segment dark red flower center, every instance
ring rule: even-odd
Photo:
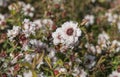
[[[28,42],[28,40],[25,35],[26,34],[21,34],[19,37],[20,44],[24,44]]]
[[[119,68],[117,70],[120,74],[120,68]]]
[[[59,39],[61,39],[59,34],[57,37]]]
[[[59,74],[59,71],[58,70],[54,70],[54,74],[57,75]]]
[[[22,41],[25,41],[27,38],[26,39],[25,34],[23,34],[18,38]]]
[[[31,9],[29,8],[26,10],[29,12],[31,12]]]
[[[74,30],[72,29],[74,28],[69,28],[70,29],[67,29],[66,33],[68,33],[66,34],[70,36],[73,35]]]
[[[20,69],[19,63],[18,65],[17,63],[14,67],[14,70],[17,71]]]
[[[3,20],[1,23],[2,26],[5,26],[6,24],[5,20],[4,22]]]
[[[91,63],[91,60],[89,58],[86,62],[87,64]]]

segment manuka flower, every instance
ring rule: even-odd
[[[78,27],[78,23],[77,22],[69,21],[70,22],[65,22],[62,26],[62,33],[61,37],[63,38],[65,44],[69,46],[70,45],[71,45],[75,44],[78,40],[78,39],[81,35],[82,33],[80,29]]]
[[[52,33],[53,41],[54,45],[58,45],[58,44],[63,42],[63,40],[61,36],[62,35],[61,32],[62,34],[62,29],[61,28],[57,28],[55,32]]]
[[[81,35],[82,33],[80,29],[78,27],[78,23],[77,22],[69,21],[70,22],[65,22],[62,26],[61,28],[56,29],[56,32],[53,32],[52,36],[54,40],[53,41],[54,44],[56,45],[60,43],[64,44],[62,45],[70,46],[74,45],[78,40],[78,39]]]
[[[83,18],[86,19],[88,22],[84,25],[88,26],[94,24],[94,19],[96,18],[92,15],[87,15]]]
[[[23,10],[24,15],[27,16],[33,17],[34,15],[34,13],[33,13],[35,9],[34,10],[34,6],[33,8],[30,4],[25,4],[27,5],[23,6],[22,10]]]
[[[107,33],[103,31],[102,33],[98,35],[98,43],[101,47],[106,48],[108,44],[109,46],[110,43],[109,38],[110,40],[110,38]]]

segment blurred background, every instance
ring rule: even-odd
[[[9,5],[12,4],[19,10],[19,8],[14,4],[17,3],[23,2],[31,4],[32,7],[33,5],[35,9],[34,16],[30,19],[32,20],[40,18],[49,18],[53,20],[57,26],[60,26],[60,24],[66,21],[72,20],[75,21],[81,22],[84,20],[82,19],[87,19],[88,23],[86,25],[87,28],[89,33],[93,32],[92,33],[92,34],[95,33],[94,35],[98,35],[97,33],[101,32],[101,30],[104,30],[109,33],[108,34],[113,36],[113,35],[115,36],[110,38],[113,39],[120,39],[119,37],[120,35],[120,4],[120,0],[0,0],[0,13],[4,14],[9,13],[8,8]]]

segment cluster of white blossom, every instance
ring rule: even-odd
[[[46,30],[53,30],[54,24],[54,22],[50,19],[36,19],[36,21],[35,19],[33,23],[36,25],[36,29],[40,29],[41,28],[43,32],[46,32]]]
[[[107,18],[107,20],[110,24],[115,23],[116,23],[119,33],[120,31],[120,15],[119,14],[115,14],[111,12],[107,12],[105,15]]]
[[[52,30],[53,22],[52,20],[48,19],[41,19],[43,20],[38,19],[33,21],[33,22],[28,19],[24,19],[24,21],[22,23],[21,27],[19,26],[12,26],[14,27],[10,30],[8,30],[7,35],[8,36],[10,41],[13,41],[16,36],[21,35],[19,36],[20,38],[20,42],[23,46],[22,49],[24,50],[28,50],[29,48],[28,43],[29,45],[29,41],[30,41],[30,42],[32,45],[34,41],[34,45],[35,44],[39,44],[37,43],[41,44],[37,41],[36,43],[35,41],[37,40],[28,40],[26,39],[29,38],[30,35],[35,35],[36,31],[39,31],[37,30],[41,29],[43,33],[46,33],[46,30]],[[35,45],[38,46],[37,48],[39,48],[39,46],[40,45]]]
[[[102,33],[98,35],[98,39],[97,44],[96,46],[92,44],[88,43],[85,44],[85,46],[88,50],[89,51],[93,53],[94,54],[101,54],[102,53],[102,49],[103,50],[109,46],[111,42],[110,42],[109,38],[110,39],[108,34],[107,33],[103,31]]]
[[[30,5],[32,4],[25,4],[24,2],[20,1],[19,0],[18,5],[12,4],[8,6],[8,9],[11,10],[16,10],[18,6],[22,8],[22,11],[21,12],[26,16],[33,17],[34,15],[35,8]]]
[[[36,26],[33,22],[29,21],[29,19],[25,19],[22,24],[24,25],[22,25],[23,27],[23,32],[27,38],[28,37],[31,35],[29,34],[32,34],[34,35],[35,34]]]
[[[98,39],[96,47],[94,44],[90,43],[86,43],[85,46],[89,52],[92,52],[94,54],[101,54],[102,52],[105,53],[103,51],[106,49],[111,50],[109,52],[113,51],[118,52],[120,51],[120,41],[116,40],[110,41],[110,39],[109,35],[105,32],[103,31],[102,33],[98,35]],[[106,50],[106,52],[107,52],[107,51]]]
[[[20,32],[20,29],[22,29],[18,26],[13,26],[13,29],[12,30],[8,30],[7,36],[8,36],[10,41],[12,41],[14,37],[15,38]]]
[[[19,1],[18,3],[21,8],[22,6],[22,11],[25,16],[28,16],[33,17],[34,15],[35,8],[31,6],[32,5],[28,3],[28,4],[23,3],[25,2]]]
[[[12,26],[14,27],[10,30],[8,30],[7,35],[10,41],[13,41],[15,37],[18,37],[19,35],[20,43],[21,43],[23,47],[21,48],[24,50],[28,50],[29,47],[28,44],[29,43],[27,39],[32,33],[34,35],[35,34],[36,26],[35,24],[27,19],[26,18],[22,24],[22,27],[18,26]]]
[[[19,33],[23,34],[21,33],[25,34],[25,37],[29,37],[31,33],[32,34],[33,34],[34,36],[36,28],[36,24],[32,23],[34,22],[29,21],[29,19],[25,19],[22,24],[22,28],[19,26],[13,26],[13,29],[12,30],[8,30],[8,33],[7,34],[10,40],[13,40],[14,36],[15,38]]]

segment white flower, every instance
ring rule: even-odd
[[[24,77],[33,77],[32,73],[29,69],[29,71],[25,71],[23,74]]]
[[[19,34],[20,30],[20,27],[18,26],[13,26],[13,29],[12,30],[8,30],[7,36],[8,36],[10,41],[12,41],[14,37],[15,37]]]
[[[53,41],[54,45],[58,45],[58,44],[62,43],[62,44],[66,49],[66,47],[69,48],[70,47],[71,49],[74,45],[74,43],[75,45],[77,41],[78,43],[78,38],[80,37],[82,33],[80,29],[78,27],[78,23],[77,22],[69,21],[70,22],[65,22],[62,26],[62,27],[56,29],[56,31],[52,33]]]
[[[32,22],[36,25],[36,29],[39,29],[43,26],[40,19],[36,19],[38,20],[34,20],[34,22]]]
[[[118,15],[117,14],[113,14],[110,12],[108,12],[104,15],[107,16],[107,21],[111,23],[115,23],[117,21],[118,17]]]
[[[33,22],[29,21],[29,19],[24,19],[23,26],[24,30],[23,28],[23,32],[27,38],[28,37],[31,35],[29,34],[32,34],[34,35],[35,34],[36,26]]]
[[[8,8],[11,12],[11,10],[16,10],[16,6],[17,8],[16,4],[12,4],[8,6]]]
[[[54,23],[51,19],[43,19],[42,22],[43,27],[48,27],[51,31],[52,29],[52,25],[53,27]]]
[[[78,27],[78,23],[71,21],[69,22],[65,22],[62,26],[62,32],[61,36],[63,39],[65,44],[69,46],[70,45],[71,45],[75,44],[78,40],[79,36],[81,36],[81,32],[82,33],[80,29]]]
[[[95,60],[95,56],[89,55],[85,55],[85,67],[89,69],[90,69],[95,65],[96,61]]]
[[[120,73],[117,71],[113,71],[112,74],[111,74],[107,77],[120,77]]]
[[[53,25],[53,21],[50,19],[43,19],[42,22],[42,24],[47,25],[51,25],[49,26]]]
[[[105,47],[106,49],[107,45],[111,44],[110,43],[108,34],[103,31],[102,33],[98,35],[98,43],[100,46],[104,48]]]
[[[62,29],[61,28],[57,28],[55,32],[52,33],[53,41],[54,45],[58,45],[58,44],[63,42],[63,40],[61,36],[62,35],[61,32],[62,34]]]
[[[22,10],[23,10],[24,15],[27,16],[33,17],[34,13],[33,14],[34,10],[34,6],[33,8],[30,4],[25,4],[27,5],[23,6]]]
[[[32,57],[32,56],[33,55],[27,54],[25,56],[25,61],[29,62],[30,64],[33,58]]]
[[[95,54],[96,53],[96,49],[94,45],[92,44],[86,43],[85,46],[88,50],[89,51]]]
[[[92,15],[87,15],[83,18],[89,21],[84,25],[88,26],[94,24],[94,19],[96,18]]]
[[[110,49],[116,52],[119,52],[120,50],[120,42],[116,40],[113,40],[112,43],[111,48],[113,49]]]
[[[113,40],[112,42],[112,46],[114,46],[119,42],[117,40]]]

